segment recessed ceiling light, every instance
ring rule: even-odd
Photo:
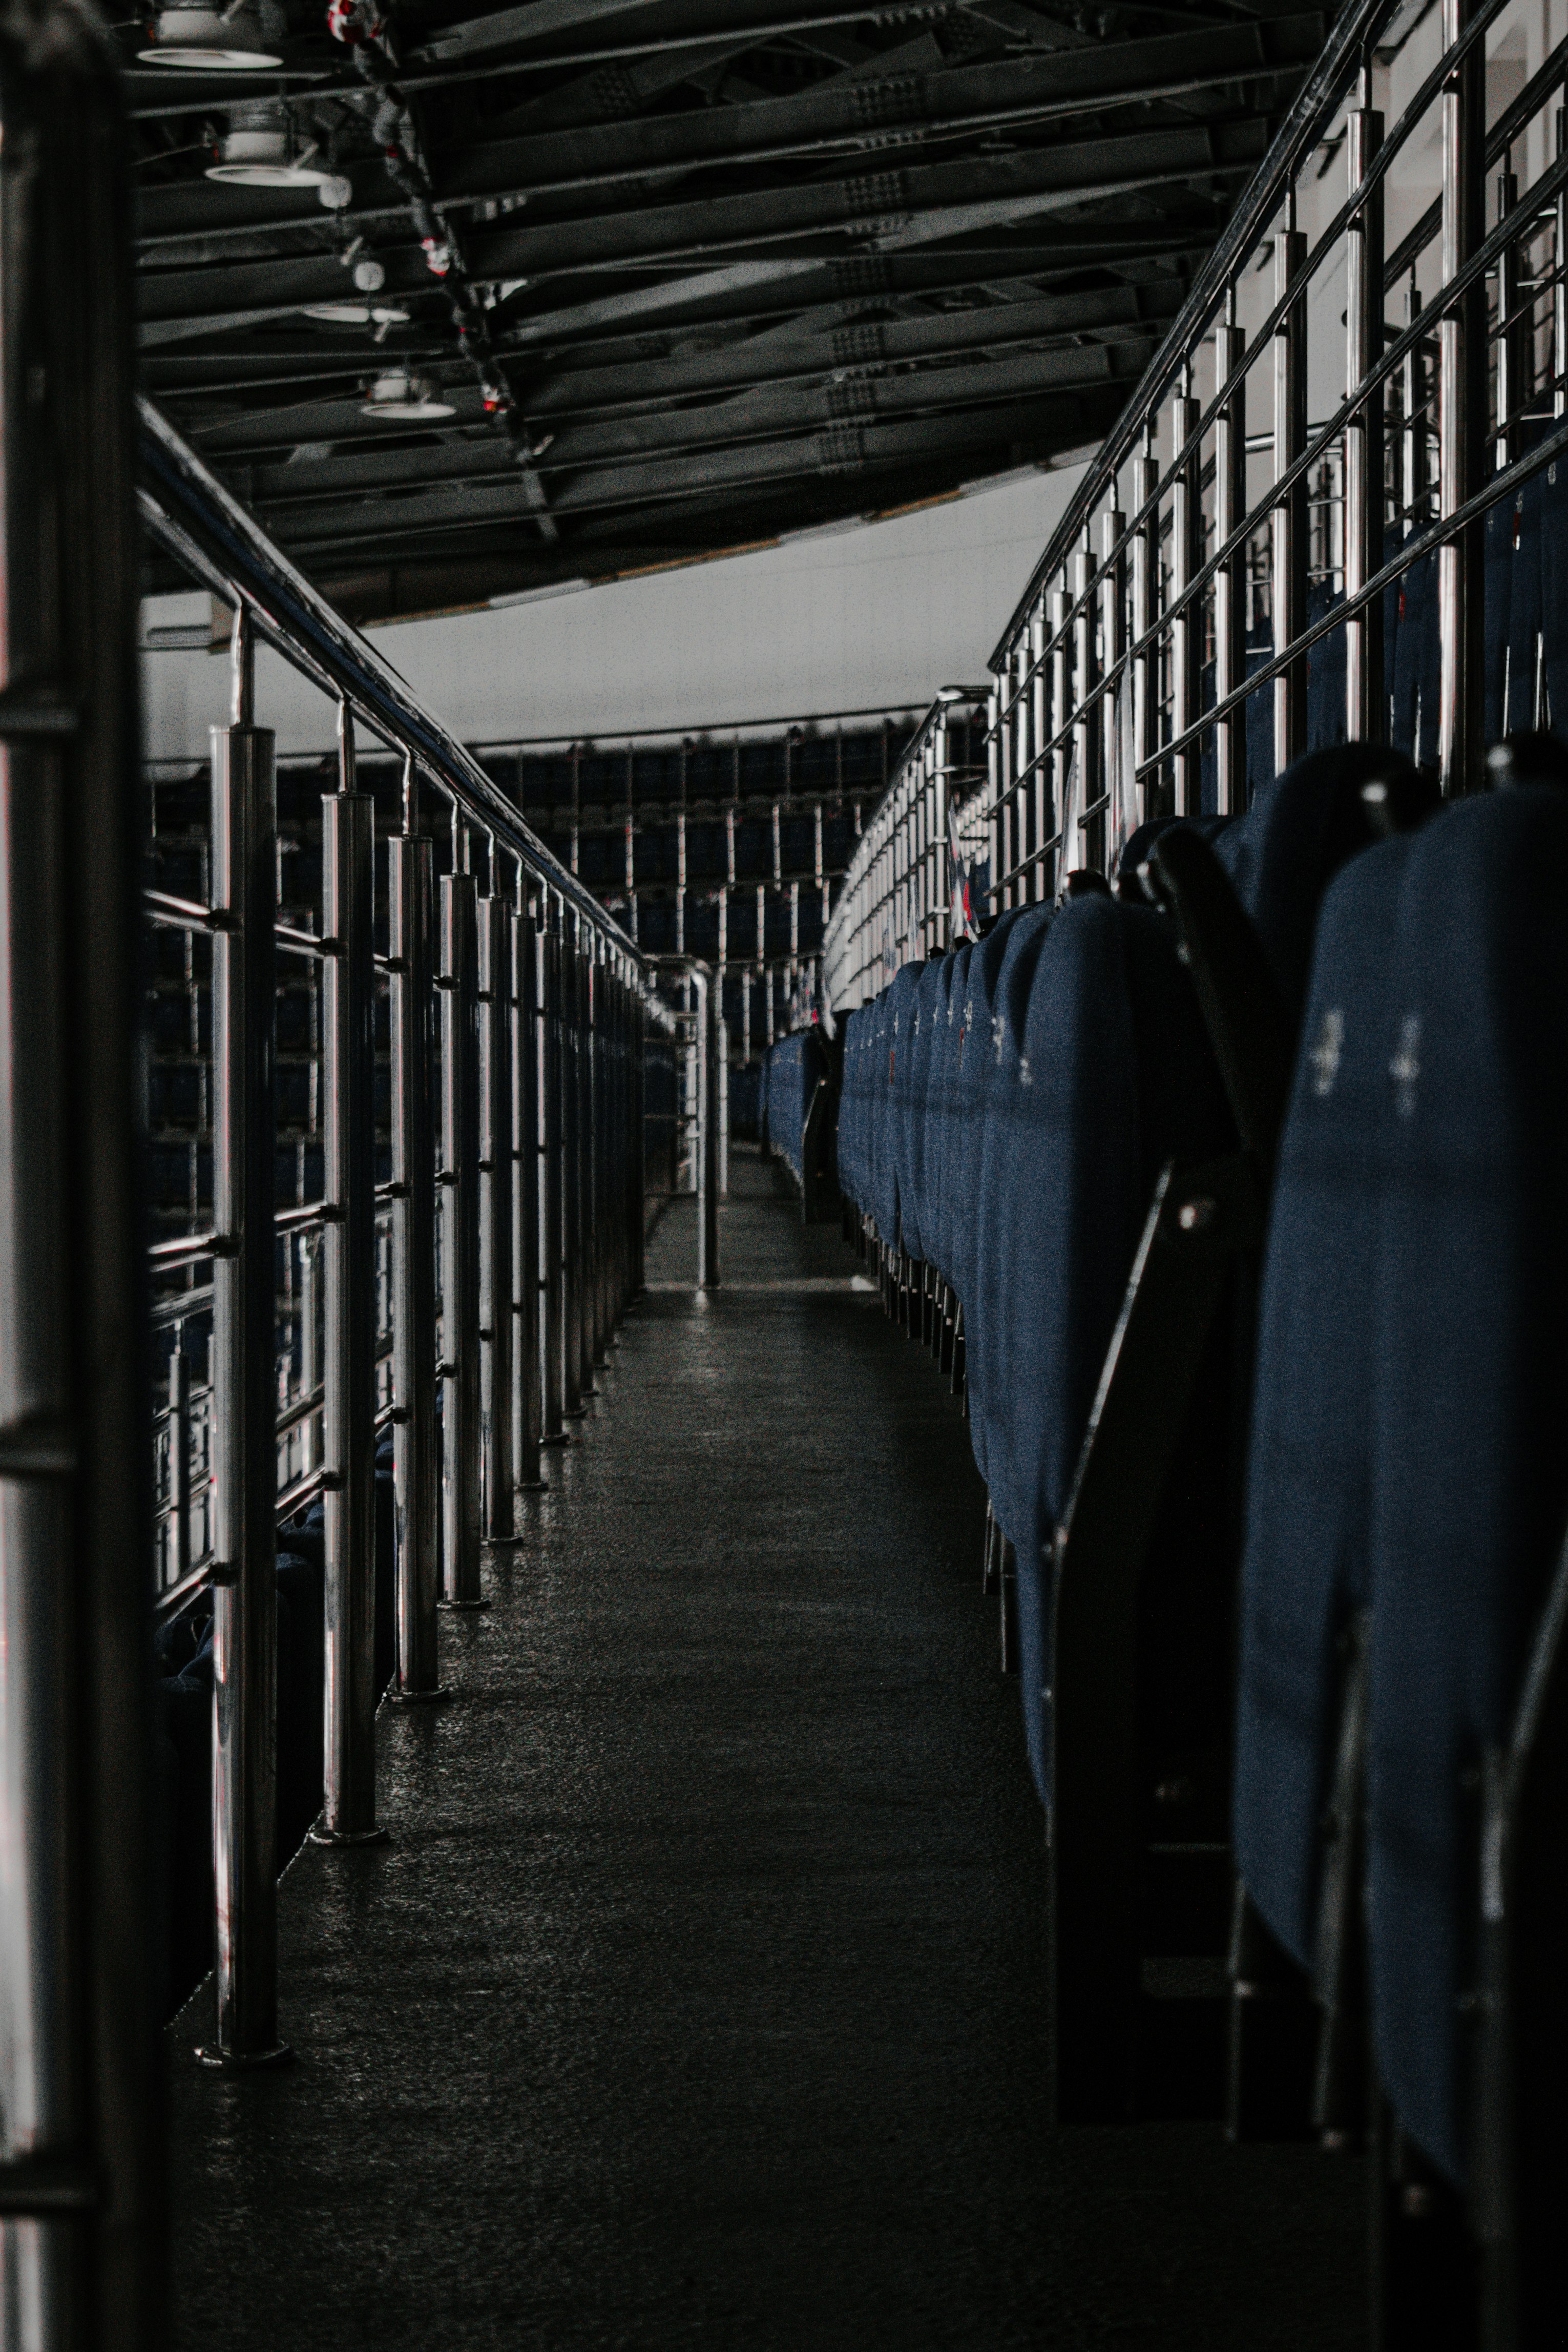
[[[438,398],[425,380],[397,372],[375,379],[361,412],[368,418],[387,422],[423,421],[449,417],[455,413],[454,404]]]
[[[281,56],[264,46],[265,37],[257,13],[246,7],[242,4],[226,10],[209,5],[166,7],[157,17],[152,41],[136,61],[144,66],[212,71],[266,71],[282,65]]]
[[[303,315],[317,320],[337,324],[360,326],[372,324],[382,327],[407,324],[411,314],[402,308],[387,305],[369,305],[346,301],[304,305]]]

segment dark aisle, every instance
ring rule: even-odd
[[[490,1612],[443,1622],[451,1706],[380,1718],[386,1848],[301,1854],[282,1886],[284,2028],[299,2053],[291,2070],[233,2083],[204,2075],[191,2059],[205,1994],[170,2032],[181,2346],[189,2352],[353,2345],[579,2352],[590,2347],[1157,2347],[1160,2352],[1350,2352],[1363,2336],[1359,2169],[1298,2150],[1229,2152],[1216,2126],[1054,2135],[1043,2124],[1040,1817],[1027,1780],[1015,1689],[996,1673],[994,1609],[977,1591],[982,1497],[956,1409],[925,1360],[890,1329],[832,1228],[805,1232],[755,1159],[739,1157],[723,1237],[728,1288],[708,1303],[689,1291],[690,1210],[671,1210],[650,1248],[651,1290],[624,1326],[595,1403],[531,1508],[528,1539],[489,1567]]]

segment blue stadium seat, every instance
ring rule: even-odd
[[[1478,1866],[1464,1776],[1510,1729],[1527,1642],[1568,1507],[1568,793],[1549,786],[1523,786],[1457,803],[1414,840],[1386,908],[1395,950],[1387,1017],[1388,1077],[1383,1113],[1388,1163],[1378,1290],[1369,1776],[1369,1902],[1375,2042],[1385,2085],[1406,2128],[1451,2179],[1463,2179],[1466,2158],[1461,2041]]]
[[[903,1245],[913,1258],[923,1261],[929,1256],[925,1235],[925,1148],[929,1112],[928,1098],[936,1028],[942,991],[942,963],[932,958],[918,967],[906,1057],[906,1076],[902,1097],[902,1126],[900,1157],[900,1207]]]
[[[1428,555],[1416,559],[1401,576],[1395,657],[1392,671],[1392,742],[1417,765],[1432,767],[1437,760],[1438,705],[1438,641],[1436,557]]]
[[[1261,1286],[1242,1578],[1233,1835],[1239,1874],[1272,1933],[1303,1967],[1311,1966],[1317,1900],[1319,1847],[1336,1696],[1335,1645],[1352,1612],[1369,1600],[1367,1544],[1373,1433],[1374,1339],[1380,1187],[1376,1160],[1389,1081],[1388,998],[1395,952],[1387,914],[1412,838],[1384,843],[1352,863],[1325,898],[1301,1041],[1279,1157]]]
[[[904,965],[881,998],[879,1058],[873,1079],[873,1213],[879,1234],[888,1246],[896,1246],[899,1234],[899,1135],[895,1100],[904,1082],[918,967]]]
[[[1505,734],[1532,732],[1536,726],[1535,689],[1542,616],[1542,477],[1531,476],[1520,488],[1513,509],[1514,548],[1511,575],[1508,642],[1509,669]]]
[[[944,1213],[952,1268],[949,1276],[964,1307],[967,1335],[973,1333],[978,1270],[975,1250],[978,1180],[983,1140],[984,1091],[992,1047],[996,987],[1010,931],[1027,909],[1015,908],[1006,911],[971,951],[957,1025],[956,1055],[949,1097],[952,1108],[943,1173]]]
[[[943,961],[937,1031],[927,1089],[926,1199],[924,1236],[930,1258],[949,1286],[957,1290],[947,1192],[947,1176],[956,1110],[956,1093],[959,1079],[959,1055],[963,1034],[963,1013],[974,942],[965,941]]]
[[[1511,499],[1492,504],[1484,518],[1484,625],[1483,730],[1486,744],[1497,742],[1506,730],[1505,688],[1511,637],[1511,612],[1514,563],[1514,501]]]
[[[1034,967],[1022,1039],[1031,1083],[1018,1089],[1001,1248],[979,1284],[973,1321],[994,1310],[993,1294],[1006,1290],[1009,1339],[1007,1382],[995,1388],[985,1442],[993,1511],[1017,1553],[1020,1664],[1030,1756],[1041,1795],[1049,1802],[1044,1691],[1047,1681],[1047,1553],[1068,1497],[1091,1407],[1155,1181],[1168,1155],[1200,1156],[1228,1138],[1229,1125],[1195,999],[1166,919],[1152,909],[1092,896],[1067,901],[1043,936]]]
[[[983,1066],[977,1176],[974,1197],[975,1308],[968,1321],[966,1366],[971,1441],[979,1474],[987,1479],[993,1413],[1004,1415],[1013,1361],[1012,1291],[1008,1260],[1019,1161],[1029,1146],[1025,1100],[1035,1082],[1023,1044],[1035,970],[1054,910],[1043,903],[1020,911],[1009,931],[995,988],[992,1032]]]
[[[1350,744],[1306,754],[1260,793],[1248,813],[1214,836],[1215,852],[1257,930],[1290,1019],[1298,1022],[1306,997],[1314,932],[1324,891],[1345,860],[1368,843],[1368,817],[1359,794],[1364,782],[1390,773],[1390,752],[1377,746]]]

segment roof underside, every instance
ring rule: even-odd
[[[1099,442],[1134,383],[1322,38],[1323,18],[1259,0],[1124,6],[998,0],[858,8],[810,0],[531,0],[476,11],[476,0],[405,0],[375,36],[346,45],[329,34],[324,0],[253,0],[283,70],[247,75],[137,68],[127,81],[135,120],[140,304],[144,386],[298,564],[355,619],[374,619],[684,562],[841,518],[890,511]],[[204,176],[237,104],[279,99],[292,149],[352,199],[329,211],[315,189],[235,187]],[[362,413],[372,378],[405,369],[450,415],[399,425]],[[307,314],[345,301],[406,313],[406,322],[345,324]],[[379,291],[356,289],[367,260],[384,275]]]

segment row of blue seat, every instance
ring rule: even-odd
[[[1561,1341],[1568,1299],[1568,791],[1531,782],[1447,806],[1418,829],[1372,843],[1363,787],[1392,774],[1389,756],[1350,746],[1300,761],[1232,824],[1203,828],[1265,960],[1282,1034],[1297,1048],[1264,1251],[1247,1492],[1233,1794],[1234,1858],[1251,1904],[1303,1969],[1313,1966],[1323,1892],[1323,1816],[1343,1723],[1343,1636],[1359,1611],[1368,1618],[1365,1922],[1376,2064],[1402,2127],[1451,2182],[1464,2183],[1471,2159],[1465,2048],[1479,1926],[1478,1776],[1508,1745],[1568,1506],[1568,1354]],[[1137,880],[1157,828],[1146,828],[1124,858],[1118,896],[1097,890],[1002,915],[979,940],[903,971],[846,1024],[837,1153],[841,1184],[887,1248],[933,1267],[961,1301],[972,1443],[998,1523],[1016,1553],[1018,1631],[1029,1757],[1051,1806],[1052,1553],[1161,1170],[1237,1151],[1236,1106],[1173,924]]]
[[[165,2014],[172,2016],[214,1965],[214,1864],[212,1790],[214,1731],[214,1629],[210,1597],[204,1595],[161,1629],[157,1644],[166,1959]],[[298,1850],[322,1807],[326,1512],[319,1498],[279,1530],[277,1566],[277,1847],[279,1870]],[[396,1665],[395,1524],[392,1435],[387,1433],[377,1451],[375,1485],[375,1686],[379,1696],[392,1680]]]
[[[768,1052],[762,1066],[758,1102],[759,1138],[765,1149],[778,1152],[803,1189],[806,1181],[805,1129],[818,1084],[826,1075],[826,1059],[815,1031],[802,1031],[779,1041]]]

